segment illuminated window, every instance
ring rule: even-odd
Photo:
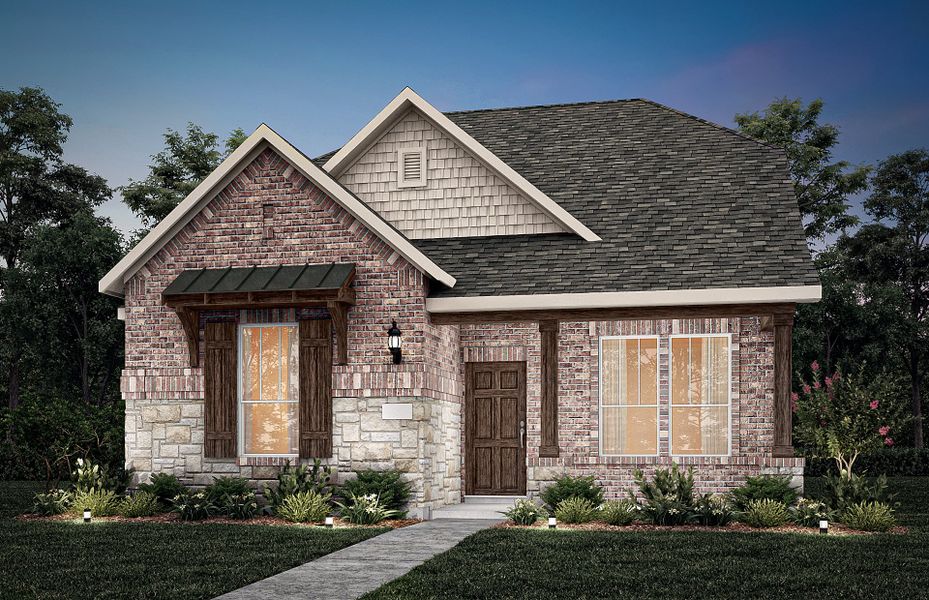
[[[296,324],[244,325],[240,327],[240,351],[239,380],[241,448],[244,455],[296,455],[298,451],[298,332]]]
[[[670,343],[671,400],[670,405],[670,454],[675,455],[725,455],[729,453],[730,435],[730,379],[730,335],[671,336]]]
[[[658,451],[658,339],[654,337],[605,337],[601,339],[600,356],[600,367],[601,455],[656,455]]]

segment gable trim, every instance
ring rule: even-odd
[[[587,241],[600,241],[600,237],[495,155],[410,88],[406,88],[397,96],[322,166],[336,180],[369,146],[375,142],[401,117],[411,108],[415,108],[437,127],[444,132],[525,196],[544,213],[567,230],[573,232]]]
[[[442,269],[382,218],[268,126],[262,123],[256,130],[159,223],[99,281],[99,292],[122,298],[125,282],[143,266],[172,239],[223,189],[266,148],[271,147],[288,161],[304,176],[420,271],[447,286],[454,287],[456,279]]]

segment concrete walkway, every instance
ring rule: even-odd
[[[237,600],[273,598],[277,600],[315,599],[348,600],[357,598],[404,574],[430,558],[451,548],[468,536],[499,521],[493,520],[442,519],[429,521],[391,531],[251,584],[218,597],[223,600]]]

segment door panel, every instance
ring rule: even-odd
[[[466,405],[465,409],[466,429],[466,478],[465,485],[467,494],[522,495],[526,492],[525,439],[526,401],[525,362],[495,362],[491,363],[466,363]]]

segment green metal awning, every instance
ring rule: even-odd
[[[233,267],[214,269],[195,269],[183,271],[162,293],[165,298],[189,295],[204,295],[279,292],[309,292],[333,290],[339,290],[347,286],[354,276],[355,264],[333,263],[317,265],[297,265],[261,267]]]

